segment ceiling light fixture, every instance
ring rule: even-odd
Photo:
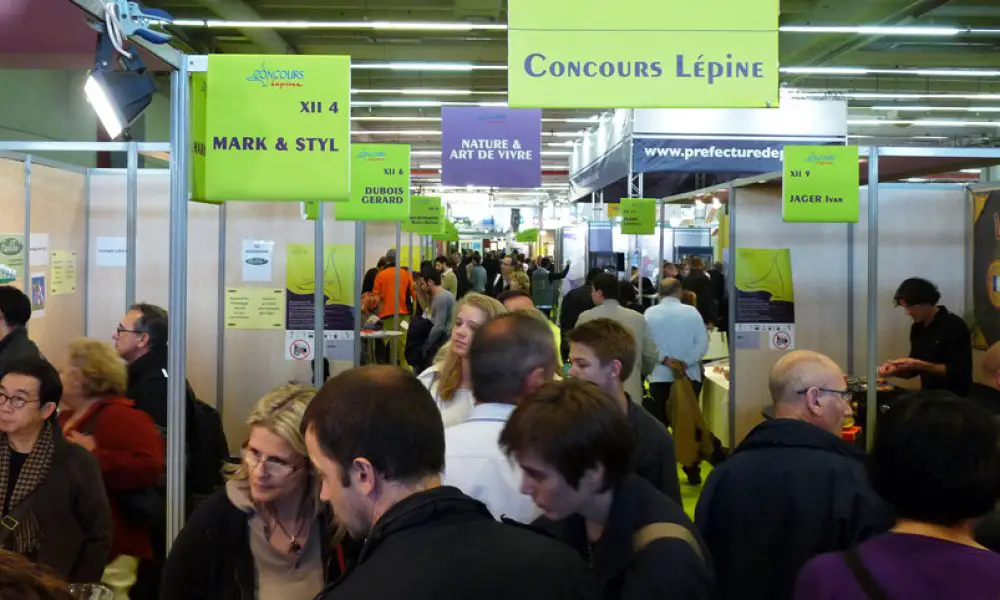
[[[428,100],[401,100],[397,101],[351,101],[352,108],[370,108],[374,107],[393,108],[439,108],[445,106],[466,106],[489,107],[507,107],[507,102],[474,102],[452,101]]]
[[[408,71],[446,71],[465,72],[477,70],[486,70],[507,71],[507,65],[497,64],[481,64],[465,63],[408,61],[409,62],[388,62],[352,63],[351,68],[357,70],[385,70]]]
[[[971,121],[949,120],[905,120],[883,119],[848,119],[846,124],[857,126],[903,125],[908,125],[930,127],[1000,127],[1000,122],[992,121]]]
[[[1000,106],[984,106],[962,107],[934,106],[896,105],[878,105],[880,106],[862,107],[855,108],[865,108],[877,111],[903,111],[926,112],[1000,112]]]
[[[1000,77],[1000,70],[949,68],[931,68],[897,69],[857,67],[834,67],[811,66],[807,67],[780,67],[779,72],[787,74],[812,75],[890,75],[940,77]]]
[[[828,33],[885,36],[923,36],[942,37],[951,36],[974,31],[969,28],[945,27],[895,26],[838,26],[786,25],[778,27],[780,32],[797,33],[807,33],[824,34]]]
[[[246,29],[296,29],[387,30],[444,31],[507,30],[506,24],[483,23],[380,21],[328,21],[288,20],[243,20],[197,19],[175,19],[173,25],[177,27],[225,28]]]
[[[899,92],[841,92],[837,90],[803,90],[786,88],[785,92],[789,97],[806,99],[819,98],[869,100],[1000,100],[1000,93],[921,93]]]
[[[394,135],[417,136],[430,136],[441,135],[441,130],[359,130],[351,131],[352,135]],[[586,132],[542,132],[542,137],[577,137],[582,135]],[[572,145],[571,141],[565,143],[556,145]]]

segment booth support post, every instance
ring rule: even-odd
[[[654,267],[655,277],[653,283],[658,295],[660,281],[662,278],[662,267],[664,260],[664,248],[665,234],[664,230],[665,222],[665,203],[659,202],[659,245],[658,261]]]
[[[84,172],[84,245],[82,270],[83,276],[83,281],[82,285],[83,293],[84,337],[89,337],[90,333],[89,322],[89,293],[90,289],[89,280],[90,270],[89,272],[90,242],[91,237],[90,230],[91,208],[91,173],[89,168]]]
[[[314,387],[318,389],[325,383],[325,304],[325,202],[319,202],[317,218],[314,223],[314,341],[313,378]]]
[[[226,299],[226,264],[227,254],[226,250],[227,242],[226,232],[227,228],[227,203],[221,203],[219,207],[218,259],[217,334],[216,399],[216,409],[222,416],[224,408],[224,376],[225,346],[224,339],[226,327],[225,319]]]
[[[408,236],[409,261],[411,272],[415,271],[414,254],[414,234],[409,231]]]
[[[867,329],[868,333],[867,364],[867,380],[865,436],[866,449],[870,451],[873,443],[878,408],[877,397],[878,333],[877,325],[878,299],[878,194],[879,168],[879,149],[871,146],[868,157],[868,249]]]
[[[23,241],[24,245],[23,252],[23,264],[22,285],[24,293],[30,298],[32,294],[31,283],[31,235],[31,173],[32,157],[29,155],[25,157],[23,166],[24,172],[24,232]]]
[[[726,279],[727,291],[729,295],[728,320],[729,333],[727,337],[729,355],[730,373],[728,399],[728,417],[729,447],[731,451],[737,447],[736,431],[736,403],[735,385],[737,353],[736,341],[738,334],[736,330],[737,305],[736,266],[737,239],[736,232],[736,202],[737,190],[736,186],[730,186],[728,190],[729,250],[728,271]]]
[[[180,68],[171,74],[171,168],[170,172],[171,182],[169,222],[169,279],[168,372],[167,421],[168,425],[166,461],[167,466],[166,535],[168,552],[185,521],[185,497],[184,460],[186,429],[186,362],[188,197],[189,175],[188,167],[189,151],[189,85],[188,60],[181,60]]]
[[[397,222],[395,228],[395,254],[396,258],[395,273],[395,288],[393,326],[393,331],[400,331],[400,325],[399,321],[400,315],[399,295],[401,283],[401,258],[400,254],[401,236],[401,222]],[[388,340],[391,347],[390,355],[392,364],[400,364],[399,359],[399,346],[397,338],[392,338]],[[410,269],[413,270],[412,264]]]
[[[354,291],[354,299],[355,303],[353,325],[353,366],[360,367],[362,350],[361,337],[362,313],[361,292],[365,270],[366,226],[365,221],[355,221],[355,240]]]
[[[855,324],[854,303],[855,281],[854,283],[855,269],[855,252],[854,248],[855,240],[855,224],[848,222],[847,227],[847,324],[848,331],[847,356],[846,372],[852,375],[855,373],[855,359],[854,353]]]
[[[136,141],[128,142],[126,180],[126,271],[125,294],[125,307],[126,311],[136,303],[137,245],[138,205],[138,172],[138,151]]]

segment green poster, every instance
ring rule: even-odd
[[[621,233],[629,235],[648,235],[656,233],[656,199],[623,198],[620,200],[621,206]]]
[[[297,202],[309,200],[343,202],[349,200],[350,162],[350,58],[346,56],[288,55],[273,56],[227,54],[209,56],[205,105],[205,135],[203,184],[196,184],[193,189],[202,196],[193,199],[205,201],[268,201]]]
[[[402,231],[411,233],[436,235],[443,233],[445,225],[444,211],[440,197],[412,196],[410,202],[409,218],[402,223]]]
[[[0,283],[9,283],[24,276],[25,246],[23,234],[4,234],[0,233]]]
[[[600,108],[610,106],[625,108],[734,108],[777,107],[779,98],[779,64],[778,45],[779,0],[713,0],[710,7],[685,0],[544,0],[508,0],[508,103],[510,107],[572,108]]]
[[[410,191],[410,146],[399,144],[354,144],[351,149],[351,192],[350,201],[336,205],[335,214],[337,220],[402,222],[408,218]]]
[[[783,175],[783,221],[791,222],[857,223],[859,216],[859,190],[860,184],[858,147],[854,146],[786,146],[784,150]]]

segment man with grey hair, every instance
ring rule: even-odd
[[[708,478],[696,509],[696,523],[714,560],[723,600],[791,600],[797,574],[808,559],[820,553],[842,551],[888,529],[892,524],[890,511],[868,484],[861,450],[839,438],[841,423],[852,411],[844,373],[831,358],[815,352],[793,351],[780,358],[771,371],[768,383],[776,418],[761,423],[750,432],[727,461],[713,471]]]
[[[498,444],[500,434],[519,400],[553,379],[558,366],[554,337],[546,321],[522,312],[503,314],[488,322],[477,331],[468,352],[471,381],[476,402],[468,421],[445,429],[446,449],[444,484],[454,486],[485,504],[496,518],[506,517],[524,523],[530,523],[541,514],[529,496],[520,493],[522,474],[517,466],[508,460]]]

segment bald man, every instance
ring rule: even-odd
[[[832,359],[814,352],[798,351],[785,354],[772,369],[768,384],[776,418],[757,425],[737,447],[731,458],[714,470],[708,478],[696,509],[696,523],[713,557],[723,600],[791,600],[795,579],[803,564],[812,557],[823,552],[841,551],[888,529],[892,525],[886,505],[868,486],[861,450],[838,437],[842,420],[851,413],[845,375]]]

